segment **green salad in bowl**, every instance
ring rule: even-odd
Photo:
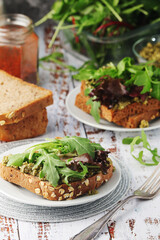
[[[84,59],[83,56],[92,59],[99,67],[110,61],[117,62],[125,56],[132,56],[132,51],[131,47],[133,42],[137,39],[149,34],[156,34],[159,30],[159,20],[160,2],[157,0],[150,2],[146,0],[134,0],[126,2],[125,0],[85,0],[87,1],[79,0],[56,0],[53,5],[50,12],[35,24],[37,26],[49,19],[53,20],[58,24],[55,28],[55,32],[50,43],[50,47],[53,44],[56,37],[59,32],[63,32],[63,38],[62,36],[63,43],[67,50],[74,54],[74,52],[79,54],[78,57]]]

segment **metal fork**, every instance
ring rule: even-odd
[[[160,191],[160,162],[159,164],[156,168],[152,174],[145,182],[142,186],[135,191],[134,191],[133,195],[132,195],[121,201],[117,203],[117,205],[105,215],[88,227],[83,230],[78,234],[71,238],[70,240],[94,240],[97,236],[102,228],[121,207],[130,200],[136,198],[150,200],[148,199],[153,199]]]

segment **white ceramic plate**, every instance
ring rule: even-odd
[[[114,172],[112,177],[109,181],[105,183],[98,189],[98,193],[94,195],[88,195],[77,198],[72,200],[64,201],[52,201],[48,200],[29,191],[14,184],[8,182],[1,178],[0,179],[0,192],[4,194],[8,197],[15,201],[27,204],[38,205],[38,206],[59,207],[64,207],[83,204],[91,202],[99,199],[105,196],[115,189],[119,182],[120,182],[121,176],[121,170],[117,162],[113,161],[116,170]],[[14,148],[11,149],[7,151],[0,155],[0,161],[2,161],[3,156],[5,156],[11,154],[20,153],[27,149],[28,147],[32,146],[38,143],[34,143],[25,145]]]
[[[80,88],[78,87],[74,89],[68,94],[68,95],[66,99],[66,106],[69,113],[75,118],[79,121],[90,126],[101,129],[106,130],[124,132],[135,132],[143,130],[140,128],[126,128],[122,127],[103,119],[100,120],[100,123],[97,123],[91,115],[86,113],[77,107],[75,105],[75,101],[76,95],[80,92]],[[160,127],[160,119],[158,119],[151,122],[149,127],[145,128],[145,131],[152,130]]]

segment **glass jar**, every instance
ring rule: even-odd
[[[4,70],[12,75],[20,78],[28,82],[37,84],[37,75],[38,45],[38,36],[34,33],[32,20],[28,17],[24,15],[20,14],[5,14],[0,16],[0,69]]]

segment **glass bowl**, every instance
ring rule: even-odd
[[[142,49],[147,46],[148,43],[152,43],[150,44],[154,45],[159,42],[160,42],[160,36],[159,34],[155,34],[157,35],[154,35],[142,38],[138,40],[134,43],[132,48],[134,55],[139,63],[144,63],[149,60],[147,60],[147,59],[143,57],[139,54]]]
[[[160,25],[157,21],[157,23],[147,25],[130,31],[120,36],[101,38],[96,37],[88,32],[83,32],[79,35],[76,34],[76,29],[66,29],[61,31],[60,35],[63,46],[70,54],[80,60],[85,61],[89,59],[93,60],[98,66],[104,65],[109,62],[112,62],[116,64],[123,58],[127,56],[131,57],[135,57],[132,50],[132,46],[135,41],[146,36],[152,35],[158,33],[160,29]]]

